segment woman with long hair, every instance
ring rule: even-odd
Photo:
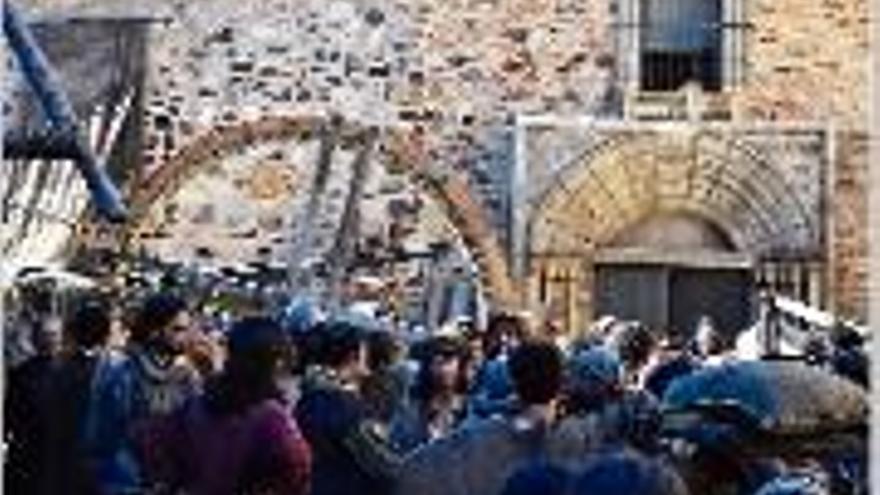
[[[465,352],[463,345],[454,338],[446,337],[437,337],[428,344],[427,352],[421,358],[418,372],[411,390],[409,400],[395,415],[391,425],[390,438],[395,447],[403,452],[408,452],[423,444],[447,436],[465,417],[467,411],[465,397],[467,392]]]
[[[300,432],[278,383],[291,370],[289,337],[272,319],[253,317],[239,321],[233,327],[228,340],[229,354],[224,371],[209,381],[204,394],[179,410],[154,430],[154,435],[148,435],[144,451],[152,478],[160,491],[175,493],[180,490],[199,495],[254,493],[307,494],[311,465],[311,451]]]

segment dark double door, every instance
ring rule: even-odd
[[[718,328],[732,334],[748,326],[752,317],[751,284],[751,275],[749,270],[729,268],[697,268],[662,265],[609,264],[597,266],[596,291],[596,309],[598,315],[612,315],[622,318],[639,320],[655,329],[670,329],[690,335],[702,315],[710,315]]]

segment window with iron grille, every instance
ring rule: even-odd
[[[674,91],[691,82],[698,83],[705,91],[719,91],[722,84],[721,67],[721,0],[641,0],[641,13],[640,88],[646,91]]]
[[[744,54],[746,21],[745,16],[745,0],[611,0],[611,9],[615,20],[616,36],[615,41],[618,58],[618,77],[623,86],[638,91],[675,91],[689,82],[695,82],[708,92],[728,89],[740,83],[743,79],[745,64]]]

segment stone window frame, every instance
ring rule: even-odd
[[[641,87],[641,10],[642,0],[611,0],[611,9],[615,36],[614,43],[618,61],[617,68],[618,84],[628,93],[646,92]],[[746,0],[721,0],[722,53],[721,58],[721,92],[729,91],[743,84],[745,80],[746,70],[745,44],[748,25],[746,10]]]

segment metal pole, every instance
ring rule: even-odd
[[[515,125],[515,159],[510,177],[508,196],[509,201],[510,243],[510,256],[513,275],[516,280],[521,282],[526,275],[528,232],[527,222],[528,208],[527,202],[529,189],[528,178],[529,172],[527,139],[528,135],[526,124],[522,116],[517,115]]]
[[[47,119],[53,127],[62,133],[67,132],[74,136],[77,155],[76,164],[93,198],[98,213],[111,221],[118,222],[124,221],[127,213],[118,190],[112,182],[79,131],[75,112],[48,60],[18,10],[10,1],[6,0],[3,5],[3,26],[6,37],[27,82],[33,91]]]

